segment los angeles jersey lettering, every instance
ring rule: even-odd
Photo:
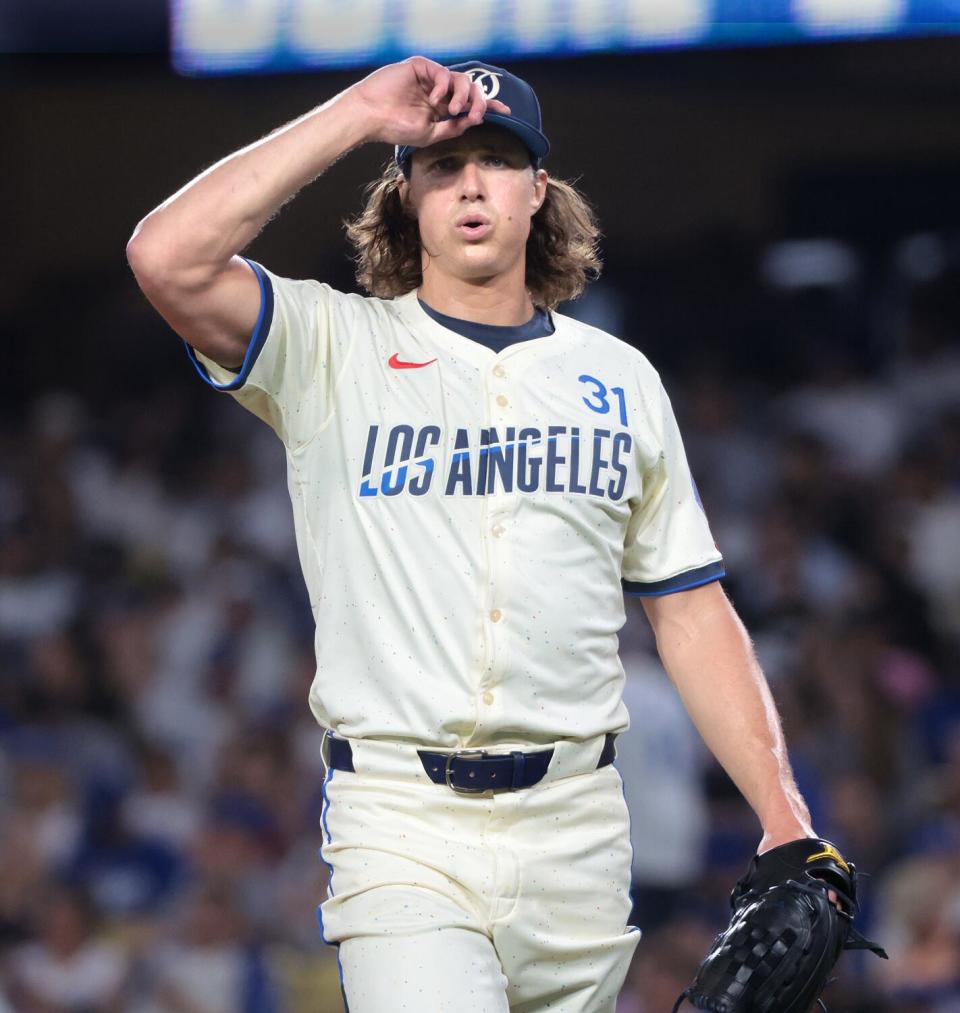
[[[621,499],[626,486],[632,442],[631,434],[594,428],[581,434],[580,427],[550,426],[546,428],[506,426],[500,432],[495,428],[480,429],[476,434],[461,428],[453,434],[453,452],[440,483],[444,495],[490,495],[500,486],[505,493],[549,491]],[[363,461],[363,477],[359,487],[359,497],[392,496],[406,492],[418,496],[429,493],[437,465],[436,448],[444,442],[443,430],[437,426],[396,425],[381,439],[379,425],[373,424],[369,429]]]
[[[661,595],[717,579],[724,570],[698,500],[672,410],[657,374],[641,353],[612,336],[554,313],[554,334],[510,345],[499,354],[442,326],[422,309],[414,292],[391,301],[345,294],[317,282],[282,279],[252,264],[261,285],[261,316],[239,375],[193,354],[199,373],[271,425],[286,447],[288,478],[300,559],[317,624],[317,672],[309,699],[318,721],[346,736],[411,740],[443,747],[530,745],[621,731],[627,724],[616,635],[624,621],[623,591]]]

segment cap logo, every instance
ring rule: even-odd
[[[500,80],[501,74],[496,72],[480,68],[475,68],[470,70],[466,71],[467,76],[474,82],[479,85],[486,99],[495,99],[499,93],[500,87]]]

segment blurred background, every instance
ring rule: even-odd
[[[834,1013],[956,1013],[960,1006],[960,43],[960,3],[862,0],[465,4],[456,20],[437,4],[224,0],[180,4],[6,0],[1,6],[0,224],[6,237],[0,281],[0,930],[0,1010],[162,1013],[320,1013],[342,1009],[335,955],[321,944],[316,918],[326,873],[319,859],[320,735],[305,702],[313,672],[312,623],[295,554],[281,445],[263,424],[198,382],[178,340],[146,304],[125,265],[124,245],[138,219],[207,165],[338,92],[376,62],[418,50],[505,62],[537,87],[553,149],[546,168],[577,183],[596,205],[604,230],[604,277],[566,310],[639,346],[664,374],[729,577],[724,584],[749,627],[783,713],[795,768],[818,827],[866,872],[862,929],[887,945],[890,962],[848,953],[826,998]],[[619,742],[634,831],[636,922],[645,929],[618,1013],[667,1013],[727,915],[727,896],[759,839],[755,819],[700,744],[659,665],[640,605],[631,599],[621,645],[634,726]],[[342,227],[389,152],[369,146],[342,160],[267,227],[251,254],[279,273],[355,287]]]

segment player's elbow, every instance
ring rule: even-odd
[[[168,242],[163,231],[138,227],[126,246],[127,259],[139,286],[147,300],[181,338],[199,352],[227,368],[238,368],[243,361],[260,307],[259,285],[253,273],[243,264],[229,264],[223,268],[193,262]]]
[[[203,305],[205,296],[215,281],[215,274],[206,267],[187,264],[161,235],[153,235],[145,231],[136,231],[127,244],[126,251],[128,263],[141,290],[152,305],[169,321],[192,318]]]
[[[126,254],[128,263],[138,283],[145,293],[157,292],[166,287],[170,287],[175,277],[172,255],[140,222],[126,245]]]
[[[210,286],[222,265],[214,264],[199,256],[191,243],[186,241],[170,223],[153,213],[139,223],[127,243],[126,250],[127,260],[140,286],[148,296],[194,292]]]

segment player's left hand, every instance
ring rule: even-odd
[[[852,920],[857,911],[856,870],[829,842],[816,838],[805,838],[777,846],[754,857],[745,876],[738,882],[731,895],[732,916],[729,926],[718,936],[692,982],[673,1007],[676,1013],[685,999],[698,1009],[722,1010],[726,1013],[806,1013],[818,998],[843,949],[869,949],[886,959],[885,950],[853,929]]]

